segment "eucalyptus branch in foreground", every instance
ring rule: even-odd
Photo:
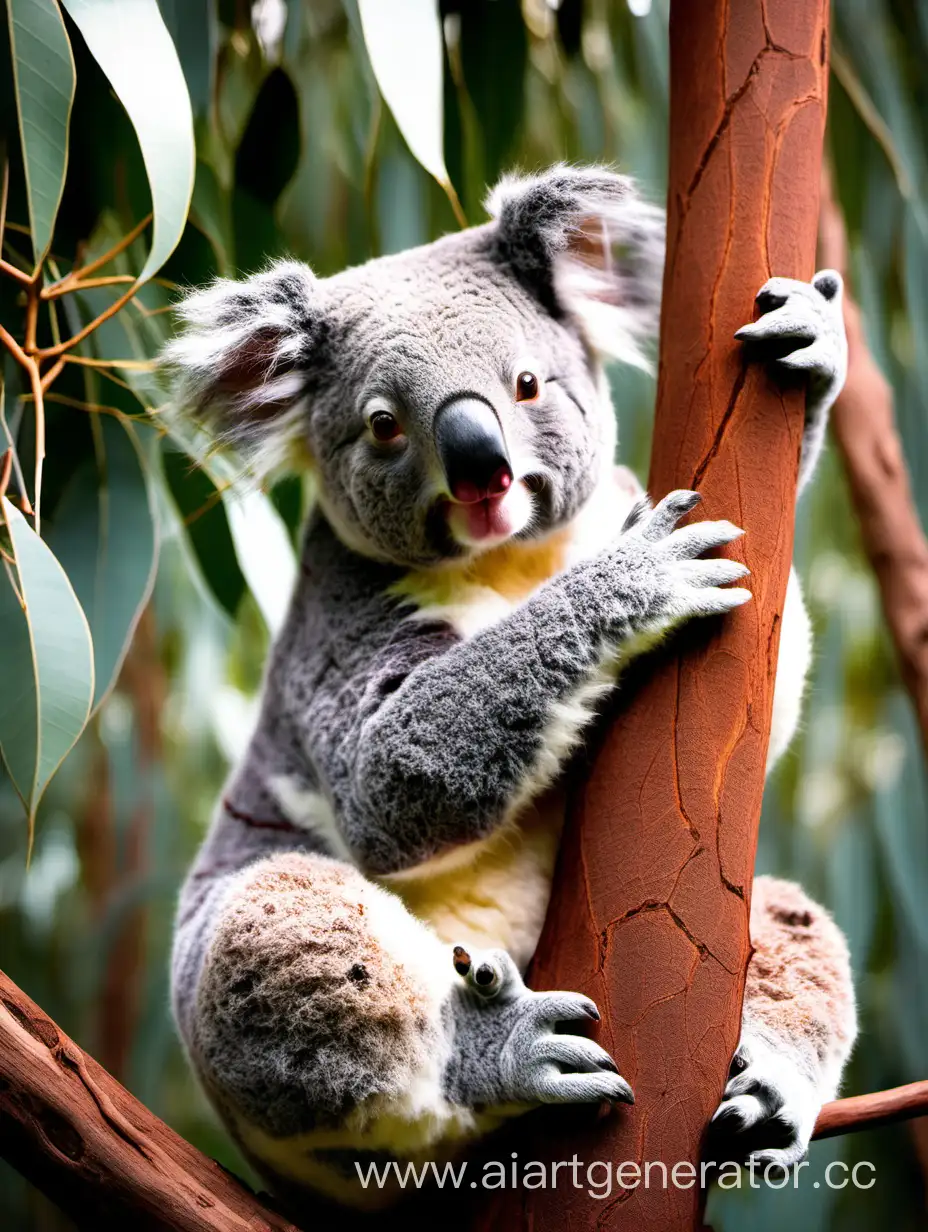
[[[174,1232],[299,1232],[291,1223],[263,1203],[226,1170],[178,1136],[67,1037],[19,988],[0,972],[0,1154],[76,1221],[78,1228],[151,1230],[170,1229]]]
[[[898,1087],[834,1101],[825,1105],[820,1112],[812,1138],[822,1139],[875,1128],[884,1125],[928,1115],[928,1081],[920,1081]]]

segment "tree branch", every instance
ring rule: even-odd
[[[130,1227],[136,1232],[299,1232],[294,1226],[262,1202],[228,1172],[175,1134],[64,1034],[21,990],[0,972],[0,1154],[82,1227],[93,1227],[96,1232]]]
[[[928,1115],[928,1081],[919,1081],[891,1089],[834,1101],[824,1106],[818,1117],[813,1135],[816,1140],[878,1127],[883,1125]]]
[[[883,612],[894,643],[902,679],[911,697],[919,721],[924,747],[928,754],[928,546],[912,496],[909,477],[895,421],[892,388],[875,363],[865,337],[860,310],[846,286],[844,310],[849,349],[849,364],[846,385],[832,412],[833,433],[848,477],[852,501],[859,521],[864,548],[879,583]],[[845,222],[825,177],[823,185],[819,249],[822,263],[840,271],[847,282],[848,252]]]

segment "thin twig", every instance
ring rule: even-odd
[[[63,369],[64,365],[64,358],[60,358],[53,364],[41,378],[41,387],[43,392],[47,390]]]
[[[114,275],[95,278],[72,280],[69,276],[65,276],[60,282],[43,289],[41,293],[41,299],[50,301],[69,293],[102,287],[107,287],[119,284],[132,283],[136,281],[134,275]]]
[[[124,368],[128,370],[147,372],[154,370],[155,364],[154,360],[118,359],[102,360],[90,357],[67,354],[63,356],[65,362],[98,369],[119,368]]]
[[[175,304],[168,304],[160,306],[156,308],[147,308],[138,299],[132,302],[132,307],[136,309],[143,318],[150,318],[170,313],[175,310]]]
[[[32,281],[31,275],[19,269],[4,259],[0,257],[0,271],[6,274],[23,285],[28,286]]]
[[[0,341],[23,367],[28,367],[29,359],[22,347],[16,341],[1,323],[0,325]]]
[[[130,289],[120,296],[106,309],[73,336],[54,346],[35,351],[37,359],[57,358],[81,342],[91,334],[102,324],[113,316],[136,294],[139,288],[134,284]]]
[[[90,414],[109,414],[116,418],[130,422],[147,422],[148,414],[140,411],[136,416],[112,405],[86,401],[67,395],[49,391],[46,395],[46,402],[52,402],[83,411]]]
[[[35,463],[33,501],[34,529],[37,535],[41,533],[41,503],[42,481],[46,448],[45,417],[44,410],[44,392],[38,363],[32,358],[27,365],[34,404],[35,434]]]
[[[52,293],[58,294],[62,293],[58,288],[85,278],[111,261],[133,243],[152,220],[152,215],[150,214],[104,254],[85,265],[74,269],[57,283],[51,285],[47,290],[46,298],[54,297]]]

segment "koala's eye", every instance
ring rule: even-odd
[[[370,419],[370,429],[376,441],[385,442],[393,440],[401,434],[400,424],[392,413],[384,410],[378,410],[373,413]]]
[[[518,376],[516,382],[516,400],[520,402],[533,400],[538,396],[539,390],[537,377],[532,373],[528,371],[523,371]]]

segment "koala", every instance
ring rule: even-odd
[[[254,468],[309,467],[317,495],[303,538],[301,569],[287,620],[269,655],[258,721],[241,764],[234,767],[180,899],[173,954],[174,1014],[195,1072],[233,1137],[269,1184],[291,1199],[312,1189],[349,1204],[390,1198],[361,1187],[355,1165],[368,1158],[436,1159],[538,1104],[634,1100],[608,1052],[577,1029],[600,1017],[593,1001],[572,991],[533,992],[523,982],[546,912],[564,812],[564,772],[626,664],[684,621],[727,613],[750,599],[740,562],[705,555],[743,533],[729,521],[679,521],[697,506],[698,493],[676,490],[652,506],[629,471],[615,466],[616,423],[603,363],[612,358],[642,364],[658,324],[664,216],[613,170],[559,166],[534,177],[507,176],[488,197],[489,222],[324,279],[288,260],[242,282],[219,280],[181,303],[182,330],[167,351],[177,406],[251,459]],[[801,1158],[821,1104],[834,1096],[857,1029],[847,947],[830,916],[792,884],[759,878],[752,897],[752,944],[741,1040],[715,1124],[768,1163]],[[809,379],[799,486],[809,481],[846,367],[840,276],[824,270],[809,283],[774,277],[758,293],[759,318],[737,334],[754,356]],[[781,754],[797,724],[810,651],[809,625],[796,578],[791,575],[784,619],[769,761]]]

